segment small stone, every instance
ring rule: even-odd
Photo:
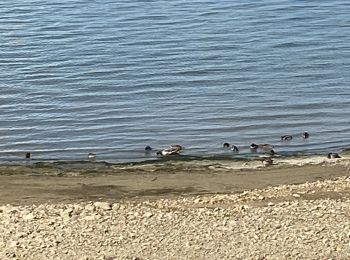
[[[17,238],[23,238],[27,236],[27,233],[23,232],[18,232],[16,235]]]
[[[249,207],[248,205],[242,205],[241,208],[242,210],[246,210],[250,208]]]
[[[84,208],[85,210],[90,211],[95,211],[95,206],[91,204],[87,204]]]
[[[119,210],[120,208],[120,204],[118,203],[114,203],[112,206],[112,210]]]
[[[300,195],[296,193],[292,194],[292,196],[296,198],[300,198]]]
[[[245,191],[240,194],[241,196],[245,196],[249,194],[249,192],[247,191]]]
[[[95,202],[94,205],[97,209],[98,208],[105,210],[111,210],[112,208],[112,207],[111,203],[105,202]]]
[[[19,242],[17,241],[12,241],[10,244],[11,247],[17,247],[19,244]]]
[[[153,213],[149,212],[148,212],[144,214],[144,217],[147,218],[151,218],[153,215]]]
[[[101,217],[98,215],[89,215],[91,216],[86,216],[85,215],[84,220],[88,221],[92,221],[97,220]]]
[[[35,215],[33,213],[29,213],[25,215],[22,217],[23,219],[29,221],[35,219]]]
[[[70,211],[62,211],[60,214],[60,215],[62,218],[62,219],[66,220],[70,219],[72,215]]]
[[[196,203],[200,203],[201,202],[201,198],[197,198],[193,201]]]

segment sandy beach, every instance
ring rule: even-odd
[[[350,254],[350,185],[349,158],[330,160],[320,157],[301,159],[276,159],[274,165],[262,168],[260,161],[243,162],[219,161],[165,161],[135,164],[84,163],[80,162],[60,163],[32,163],[28,165],[0,165],[0,207],[1,259],[286,259],[347,259]]]

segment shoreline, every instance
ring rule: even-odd
[[[300,158],[274,158],[274,164],[265,168],[259,160],[240,161],[218,160],[185,161],[167,160],[148,163],[113,164],[102,162],[91,163],[87,162],[39,162],[26,165],[0,165],[0,204],[10,204],[19,205],[45,203],[69,203],[74,202],[107,200],[113,202],[123,200],[138,200],[170,198],[175,198],[181,196],[192,196],[210,194],[235,194],[249,190],[260,189],[281,185],[297,184],[335,178],[350,175],[350,158],[346,157],[330,160],[325,157],[314,157]]]

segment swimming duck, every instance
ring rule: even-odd
[[[28,151],[25,155],[26,160],[27,159],[31,159],[31,153],[29,152]]]
[[[170,148],[161,150],[156,153],[158,155],[165,156],[172,155],[176,155],[180,154],[180,153],[183,149],[183,147],[182,146],[177,144],[172,144],[174,145],[170,145]]]
[[[145,147],[145,151],[149,152],[150,151],[152,150],[152,147],[148,145]]]
[[[290,135],[283,135],[282,137],[281,135],[281,140],[284,141],[289,141],[293,139],[294,138]]]
[[[94,153],[89,153],[88,155],[88,159],[91,160],[95,160],[96,158],[96,154]]]
[[[332,153],[332,152],[328,154],[327,157],[328,158],[330,159],[341,158],[341,155],[340,157],[338,153]]]
[[[304,132],[302,135],[304,139],[310,138],[309,137],[309,133],[308,132]]]
[[[170,145],[170,150],[175,151],[173,152],[178,152],[178,153],[182,151],[183,149],[183,147],[182,146],[177,144],[172,144],[174,145]]]
[[[230,144],[226,142],[223,144],[223,148],[229,148],[230,146]]]
[[[179,151],[177,151],[169,149],[165,149],[163,150],[157,151],[156,155],[165,156],[175,155],[179,155]]]
[[[233,145],[231,146],[231,150],[235,152],[239,152],[239,150],[237,146]]]
[[[257,144],[253,143],[250,145],[250,149],[253,150],[257,150],[259,147]]]

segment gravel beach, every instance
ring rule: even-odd
[[[344,168],[343,176],[296,184],[283,184],[248,190],[231,194],[176,195],[169,198],[160,197],[132,198],[109,200],[105,198],[99,201],[75,200],[62,202],[52,200],[36,204],[25,203],[3,204],[0,208],[0,259],[159,259],[349,259],[350,253],[350,181],[348,168]],[[326,171],[333,171],[330,166]]]

